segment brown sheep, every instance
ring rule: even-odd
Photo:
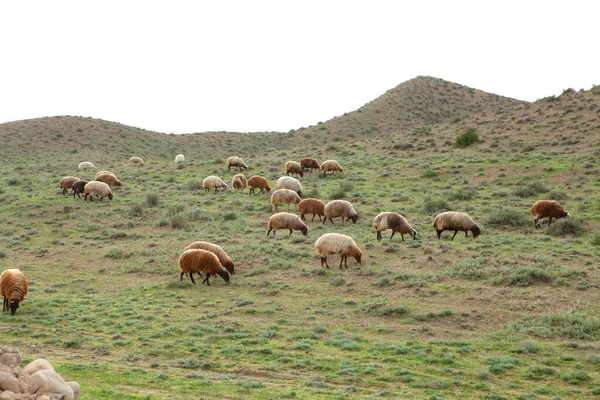
[[[120,186],[118,187],[122,186],[122,181],[121,181],[113,174],[99,174],[101,175],[96,175],[96,181],[103,182],[110,186],[111,187]]]
[[[402,241],[405,242],[403,234],[409,234],[415,241],[417,233],[403,216],[394,212],[383,212],[376,216],[373,222],[373,227],[377,232],[377,240],[381,240],[382,238],[381,232],[392,228],[392,232],[390,239],[390,241],[396,232],[401,233]]]
[[[285,165],[286,175],[297,173],[300,177],[303,177],[304,171],[303,173],[303,169],[299,163],[294,161],[287,161]]]
[[[329,202],[325,205],[324,212],[325,218],[323,221],[324,225],[328,218],[333,224],[333,218],[340,217],[342,218],[342,223],[346,220],[352,219],[353,223],[356,223],[358,217],[357,213],[350,202],[343,200],[334,200]]]
[[[289,213],[284,212],[280,212],[271,216],[268,222],[268,228],[267,237],[272,230],[275,236],[275,230],[284,229],[289,229],[291,235],[294,230],[300,230],[305,237],[306,237],[308,228],[306,225],[297,215]]]
[[[438,214],[433,221],[433,226],[436,230],[438,239],[441,239],[441,233],[445,230],[455,231],[451,239],[452,241],[459,230],[465,232],[466,237],[468,237],[468,231],[472,231],[474,239],[480,235],[480,228],[468,214],[460,212],[454,212],[450,211]]]
[[[201,277],[203,272],[207,277],[202,282],[210,286],[209,279],[211,275],[215,276],[219,275],[227,282],[229,282],[230,278],[229,274],[219,261],[218,257],[213,253],[209,251],[201,249],[189,249],[182,253],[179,259],[179,268],[181,272],[180,277],[180,281],[182,281],[184,274],[189,275],[192,282],[194,285],[193,273],[196,272]]]
[[[133,164],[144,164],[144,160],[140,157],[131,157],[129,161]]]
[[[329,269],[327,262],[327,256],[333,254],[339,254],[341,257],[339,268],[342,269],[342,262],[344,262],[345,267],[348,268],[347,263],[347,256],[355,257],[356,261],[360,264],[361,262],[362,252],[351,237],[346,235],[334,233],[329,233],[321,236],[315,243],[316,250],[321,257],[321,267],[324,266]]]
[[[269,192],[271,191],[271,187],[270,187],[268,182],[264,177],[258,176],[254,175],[256,176],[253,176],[247,180],[247,184],[250,188],[249,190],[249,194],[255,193],[254,192],[256,188],[260,189],[261,194],[265,189],[268,193]]]
[[[217,255],[222,266],[225,267],[230,274],[234,274],[234,263],[232,259],[227,254],[221,246],[209,242],[201,241],[197,241],[188,245],[184,250],[195,249],[201,249],[209,251]]]
[[[243,191],[247,186],[247,178],[242,174],[237,174],[233,177],[232,182],[232,187],[234,191],[240,190]]]
[[[117,176],[113,173],[109,171],[104,170],[96,173],[95,176],[94,180],[98,180],[96,178],[101,175],[105,175],[106,174],[111,175],[116,177]]]
[[[320,170],[320,165],[316,159],[314,158],[304,158],[300,160],[300,165],[303,170],[308,168],[311,170],[311,174],[314,170]]]
[[[330,171],[333,172],[343,172],[343,170],[340,165],[336,160],[326,160],[328,161],[324,161],[321,165],[321,171],[323,172],[324,176],[325,177],[326,177],[326,173]]]
[[[19,302],[23,302],[28,292],[28,281],[25,275],[19,269],[6,269],[0,276],[0,296],[3,296],[3,307],[2,312],[7,311],[10,307],[11,315],[14,315],[19,306]]]
[[[59,187],[63,192],[63,196],[67,193],[69,189],[73,190],[72,189],[74,183],[79,180],[79,178],[72,176],[66,176],[62,178],[61,178],[59,182]]]
[[[321,221],[321,217],[325,215],[324,210],[325,206],[324,202],[318,199],[312,198],[303,199],[303,200],[299,202],[297,208],[301,213],[301,219],[306,222],[305,215],[308,214],[312,214],[313,216],[310,222],[314,221],[315,216],[319,216],[319,221]]]
[[[558,219],[572,216],[567,212],[566,212],[561,205],[557,202],[553,200],[538,200],[533,206],[531,210],[531,214],[534,218],[534,225],[536,229],[542,226],[537,222],[543,218],[549,218],[548,227],[551,223],[553,218]]]

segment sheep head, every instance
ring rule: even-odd
[[[225,282],[229,283],[230,279],[229,273],[225,270],[220,270],[218,274],[225,280]]]
[[[471,230],[474,238],[478,237],[480,234],[480,228],[478,226],[474,226]]]
[[[10,299],[8,305],[11,311],[11,315],[15,315],[16,311],[19,307],[19,300],[15,299]]]

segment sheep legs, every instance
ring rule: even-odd
[[[207,274],[206,278],[202,281],[202,283],[206,283],[209,287],[210,285],[209,281],[210,275],[211,274]]]
[[[329,269],[331,268],[328,266],[326,257],[321,257],[321,265],[322,269],[324,264],[328,270]]]
[[[3,312],[7,310],[8,308],[8,298],[5,296],[4,295],[3,302],[3,308],[2,310]]]
[[[381,235],[380,231],[377,231],[377,236],[376,236],[378,241],[382,239],[382,235]],[[393,237],[393,234],[392,235]],[[391,240],[391,237],[390,238]]]
[[[437,235],[439,240],[440,239],[441,241],[441,233],[445,230],[440,230],[436,229]]]
[[[451,239],[452,241],[456,235],[458,231],[457,229],[454,233],[454,234]],[[465,232],[466,234],[466,231]]]
[[[341,256],[339,268],[342,269],[342,262],[344,262],[344,266],[347,268],[348,268],[347,263],[347,256]]]

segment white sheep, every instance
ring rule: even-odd
[[[271,196],[272,211],[278,210],[278,204],[288,204],[288,210],[290,204],[296,204],[300,203],[301,199],[299,195],[295,191],[287,189],[278,189],[273,192]]]
[[[185,162],[185,158],[183,154],[178,154],[175,158],[175,163],[180,163]]]
[[[90,197],[90,201],[93,201],[93,196],[99,196],[101,201],[102,201],[104,197],[108,197],[110,201],[114,198],[110,188],[106,183],[97,181],[91,181],[86,184],[84,188],[84,195],[85,193],[84,201],[87,200],[88,195]]]
[[[275,230],[284,229],[289,229],[291,235],[293,230],[297,230],[301,231],[304,236],[306,237],[308,228],[307,226],[297,215],[289,213],[284,212],[280,212],[273,215],[269,218],[268,224],[268,228],[267,237],[272,230],[275,236]]]
[[[299,180],[296,179],[292,177],[286,176],[282,176],[277,180],[276,185],[276,189],[287,189],[295,191],[301,198],[302,195],[302,186]]]
[[[466,236],[468,237],[468,231],[472,231],[474,238],[478,237],[480,233],[480,228],[467,213],[449,211],[438,214],[433,221],[433,226],[436,230],[438,239],[441,239],[441,233],[445,230],[455,231],[451,239],[452,241],[459,230],[464,231]]]
[[[144,160],[140,157],[131,157],[129,161],[133,164],[144,164]]]
[[[207,177],[203,180],[203,186],[205,190],[205,192],[209,192],[210,190],[214,188],[215,192],[216,192],[218,188],[223,188],[223,190],[227,190],[228,186],[222,179],[216,176],[212,175]]]
[[[328,218],[333,224],[333,218],[340,217],[342,218],[342,223],[346,220],[352,219],[353,223],[357,223],[358,215],[351,203],[345,200],[334,200],[327,203],[324,210],[325,218],[323,221],[324,225]]]
[[[81,162],[78,166],[79,170],[83,170],[94,169],[92,170],[98,169],[90,162]]]
[[[327,262],[327,256],[333,254],[338,254],[341,256],[339,268],[342,269],[342,262],[344,262],[345,267],[348,268],[347,263],[347,257],[349,256],[354,257],[359,264],[361,263],[362,252],[351,237],[346,235],[334,233],[328,233],[321,236],[315,243],[315,247],[321,258],[321,267],[324,266],[329,269]]]
[[[249,168],[245,163],[241,157],[240,157],[232,156],[234,157],[229,157],[225,165],[229,168],[228,169],[229,171],[233,165],[234,169],[237,168],[241,171],[243,169],[248,170]]]
[[[408,222],[403,216],[394,212],[383,212],[376,216],[373,222],[373,227],[377,232],[377,240],[381,240],[382,238],[381,232],[392,228],[392,232],[390,239],[393,237],[396,232],[400,233],[402,237],[402,241],[404,241],[404,234],[408,234],[414,239],[416,239],[417,232]]]

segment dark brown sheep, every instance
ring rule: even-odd
[[[533,206],[531,210],[531,214],[534,218],[534,225],[536,229],[542,225],[537,222],[543,218],[549,218],[548,226],[550,225],[553,218],[558,219],[572,216],[567,212],[566,212],[561,205],[557,202],[553,200],[538,200]]]

